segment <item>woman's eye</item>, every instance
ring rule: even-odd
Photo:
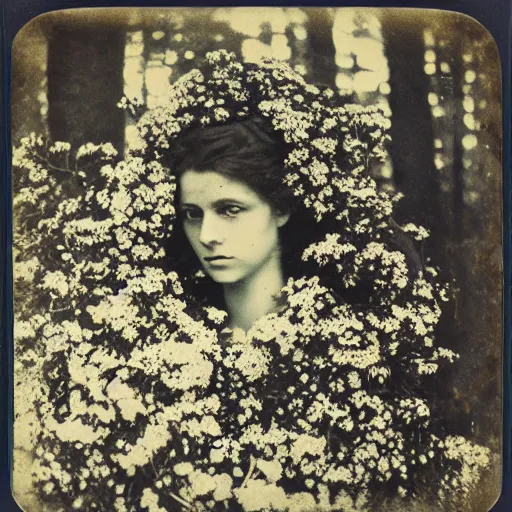
[[[242,207],[234,205],[230,205],[232,206],[228,206],[221,208],[220,213],[228,217],[234,217],[238,215],[243,209]]]
[[[198,210],[187,209],[182,211],[182,215],[185,220],[194,221],[200,220],[202,217],[202,211]]]

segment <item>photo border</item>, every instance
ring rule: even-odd
[[[345,0],[316,2],[274,0],[254,2],[244,1],[216,2],[153,0],[150,5],[131,0],[4,0],[0,5],[0,71],[1,75],[0,88],[2,103],[0,126],[0,343],[0,509],[5,512],[21,511],[11,492],[13,409],[13,369],[12,246],[11,170],[10,107],[10,80],[11,46],[17,32],[28,22],[37,16],[51,11],[74,8],[137,7],[345,7],[409,8],[436,9],[461,13],[471,17],[485,27],[497,44],[501,60],[502,74],[502,114],[503,142],[502,147],[503,183],[503,320],[504,336],[503,359],[503,455],[502,492],[496,504],[491,508],[491,512],[504,512],[512,509],[512,296],[512,214],[511,205],[512,185],[511,148],[512,22],[512,0],[407,0],[398,1],[376,0]]]

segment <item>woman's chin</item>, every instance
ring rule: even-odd
[[[206,271],[212,280],[219,284],[232,284],[238,282],[243,278],[237,274],[226,269],[227,270],[213,270],[215,271],[210,270]]]

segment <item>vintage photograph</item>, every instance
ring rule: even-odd
[[[110,511],[127,512],[357,512],[490,511],[501,491],[502,449],[502,144],[501,67],[497,46],[486,28],[469,16],[441,10],[381,8],[210,7],[206,8],[73,9],[42,14],[23,27],[13,44],[11,94],[14,319],[14,425],[12,486],[15,500],[26,512]]]

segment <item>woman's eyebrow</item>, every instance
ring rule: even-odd
[[[242,206],[247,203],[238,199],[226,197],[227,198],[221,198],[214,201],[210,204],[213,208],[217,208],[223,206],[227,204],[234,204]],[[192,203],[181,203],[179,208],[201,208],[199,205]]]
[[[225,206],[223,205],[230,204],[234,204],[243,205],[246,203],[238,199],[230,198],[222,198],[216,200],[212,203],[214,207]]]

